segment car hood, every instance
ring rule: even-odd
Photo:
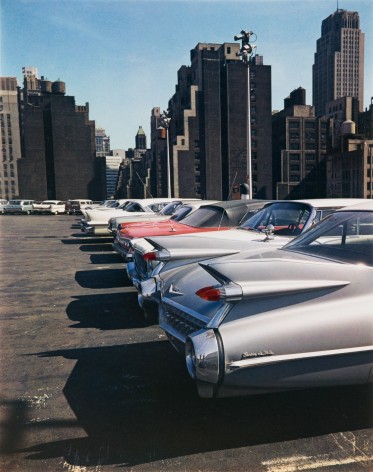
[[[255,232],[238,229],[230,229],[223,231],[218,231],[188,235],[175,236],[171,238],[167,237],[145,237],[145,241],[139,240],[134,243],[134,249],[141,253],[147,252],[153,248],[160,250],[165,254],[161,255],[159,260],[163,260],[186,259],[198,256],[214,257],[237,253],[254,247],[258,252],[262,249],[265,250],[269,247],[281,247],[293,239],[292,237],[278,236],[272,236],[268,237],[264,234]]]

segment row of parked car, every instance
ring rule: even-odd
[[[373,379],[373,201],[358,199],[337,199],[272,201],[248,200],[220,202],[180,201],[129,201],[118,203],[116,209],[101,207],[84,212],[80,227],[88,234],[114,235],[113,248],[122,256],[129,277],[138,291],[138,300],[148,322],[158,323],[178,352],[185,357],[185,365],[201,397],[227,397],[293,389],[368,383]],[[92,230],[98,220],[105,221],[100,230]]]
[[[94,206],[94,202],[91,200],[81,199],[64,201],[58,200],[47,200],[40,202],[34,200],[18,199],[8,201],[0,198],[0,214],[28,214],[26,215],[35,214],[80,214],[83,208]],[[96,202],[97,205],[102,202]]]

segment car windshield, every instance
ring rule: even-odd
[[[287,236],[300,234],[303,228],[306,224],[311,214],[311,209],[309,205],[296,202],[278,202],[267,206],[257,212],[238,227],[238,229],[249,230],[262,231],[266,229],[268,225],[273,225],[273,234]]]
[[[173,221],[180,221],[184,219],[192,210],[192,207],[186,206],[182,206],[178,208],[172,216],[171,219]]]
[[[174,214],[175,212],[182,204],[181,202],[172,202],[168,204],[161,210],[160,215],[169,216]]]
[[[128,212],[143,212],[145,211],[143,207],[137,202],[130,202],[128,205],[123,207],[121,205],[119,208],[123,209]]]
[[[343,211],[334,213],[310,229],[290,243],[287,244],[283,249],[327,258],[333,260],[344,262],[373,266],[373,212],[355,211]]]
[[[109,208],[114,208],[118,206],[119,206],[119,202],[115,201],[108,201],[103,204],[103,205]]]
[[[131,205],[134,202],[128,201],[126,201],[120,204],[118,201],[117,203],[119,204],[115,207],[117,208],[120,209],[124,210],[122,209],[127,209],[127,207]]]

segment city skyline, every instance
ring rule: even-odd
[[[138,127],[143,126],[150,144],[150,115],[153,107],[167,108],[168,100],[174,95],[178,69],[183,65],[190,65],[190,51],[199,43],[215,43],[234,42],[233,36],[244,29],[256,32],[256,53],[263,56],[264,64],[272,66],[272,109],[283,109],[283,101],[295,88],[304,87],[307,93],[307,104],[312,104],[312,66],[316,49],[316,40],[321,36],[321,22],[338,8],[358,12],[360,16],[360,27],[365,36],[365,58],[364,109],[369,106],[373,91],[373,79],[369,71],[373,69],[372,37],[373,33],[373,6],[371,0],[322,0],[292,0],[237,1],[203,0],[190,1],[178,0],[149,1],[143,0],[112,0],[105,2],[98,0],[47,1],[43,0],[1,0],[2,54],[0,75],[15,77],[21,82],[23,66],[37,67],[40,74],[52,81],[60,79],[65,82],[67,95],[74,96],[77,105],[90,104],[89,117],[110,136],[112,149],[134,147]],[[244,6],[248,9],[247,16],[243,13]]]

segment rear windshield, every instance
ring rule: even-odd
[[[230,226],[231,223],[224,209],[222,208],[217,208],[208,207],[204,208],[200,208],[191,214],[187,216],[183,219],[183,223],[190,226],[195,227],[211,227]]]

